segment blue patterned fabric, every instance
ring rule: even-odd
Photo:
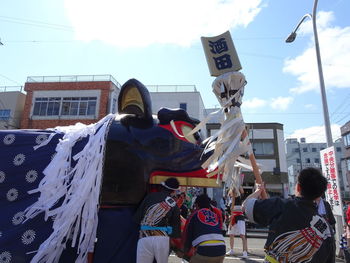
[[[55,153],[55,149],[58,142],[62,135],[49,130],[7,130],[5,131],[0,131],[0,263],[14,263],[29,262],[34,255],[42,242],[48,238],[52,231],[52,223],[55,218],[49,218],[45,222],[43,213],[31,220],[25,221],[24,213],[25,209],[38,200],[39,193],[28,194],[28,191],[36,189],[41,180],[44,176],[42,172],[51,160]],[[35,150],[33,147],[42,144],[48,139],[51,134],[54,134],[49,143]],[[83,140],[77,144],[75,148],[81,148],[85,142]]]

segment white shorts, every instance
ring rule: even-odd
[[[155,258],[158,263],[166,263],[168,262],[169,252],[169,237],[167,236],[148,236],[150,237],[145,237],[138,240],[137,249],[137,258],[136,262],[139,263],[153,263],[153,262]]]
[[[241,220],[238,220],[236,224],[230,228],[230,226],[227,232],[228,235],[244,235],[246,234],[246,230],[245,221]]]

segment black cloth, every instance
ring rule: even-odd
[[[328,201],[324,200],[323,201],[325,208],[326,212],[326,216],[325,214],[324,217],[332,227],[335,232],[335,230],[336,220],[333,214],[331,206]]]
[[[187,219],[188,215],[188,209],[186,205],[182,204],[180,208],[180,214],[183,218]]]
[[[174,199],[170,197],[168,192],[164,191],[159,192],[151,193],[147,195],[138,208],[134,216],[134,220],[141,225],[145,225],[155,227],[165,227],[169,226],[172,227],[172,232],[173,233],[169,234],[165,231],[159,230],[140,230],[140,238],[148,236],[169,236],[173,238],[177,238],[181,236],[180,224],[180,211]]]
[[[328,222],[322,217],[318,215],[316,204],[312,201],[300,198],[291,199],[271,198],[263,200],[256,200],[253,209],[253,216],[255,222],[263,226],[269,226],[269,232],[265,247],[266,253],[280,262],[297,262],[328,263],[335,262],[335,250],[334,235]]]

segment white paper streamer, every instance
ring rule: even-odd
[[[241,140],[242,133],[245,129],[245,125],[240,108],[246,82],[244,75],[239,72],[228,72],[216,78],[213,83],[213,91],[217,98],[222,108],[217,111],[210,114],[202,121],[188,134],[184,135],[184,137],[197,131],[203,127],[211,119],[215,117],[220,119],[220,129],[213,135],[203,142],[207,144],[203,154],[214,151],[212,155],[201,166],[209,172],[217,171],[217,173],[223,173],[222,180],[226,182],[229,177],[232,181],[231,187],[238,189],[241,184],[240,175],[240,168],[244,167],[252,170],[250,160],[246,160],[242,165],[242,159],[237,162],[241,155],[252,153],[252,148],[248,138],[242,141]],[[211,173],[211,176],[215,175],[216,173]],[[219,184],[219,175],[218,182]]]
[[[30,262],[35,263],[58,262],[62,252],[66,245],[67,240],[72,238],[72,247],[77,246],[77,263],[85,263],[87,254],[93,247],[95,239],[98,220],[97,214],[102,175],[104,152],[106,141],[106,136],[108,125],[115,115],[111,114],[105,117],[96,124],[86,125],[79,123],[73,126],[57,127],[53,130],[64,133],[63,137],[58,144],[56,148],[56,155],[44,171],[45,176],[40,183],[37,189],[32,190],[28,193],[40,192],[38,201],[26,209],[25,214],[27,220],[34,217],[43,212],[45,213],[45,221],[50,217],[54,217],[53,231],[49,238],[41,244],[36,254]],[[72,157],[72,148],[79,139],[89,136],[88,141],[83,149],[76,155]],[[57,202],[63,198],[62,204],[58,207],[53,208]],[[71,167],[71,159],[77,162],[74,168]]]

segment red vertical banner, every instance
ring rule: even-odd
[[[320,151],[322,170],[323,174],[326,178],[328,182],[326,194],[326,199],[330,204],[332,208],[334,215],[342,216],[342,203],[340,190],[338,172],[334,147],[332,146]]]

